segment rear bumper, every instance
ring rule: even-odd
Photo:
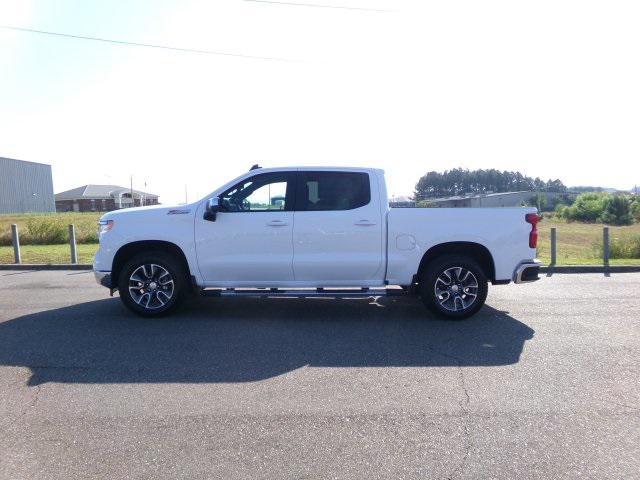
[[[533,282],[539,280],[539,273],[541,262],[537,260],[533,260],[535,261],[521,263],[516,269],[514,273],[513,280],[516,284]]]
[[[97,283],[107,288],[112,288],[111,279],[111,272],[109,271],[100,271],[94,270],[94,276],[96,280]]]

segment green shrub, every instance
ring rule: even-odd
[[[58,218],[51,216],[49,217],[32,217],[27,220],[26,225],[27,234],[23,240],[21,237],[21,243],[28,244],[58,244],[68,242],[67,226]]]
[[[98,243],[99,241],[97,229],[97,226],[91,226],[94,228],[88,229],[84,228],[76,230],[76,239],[77,243],[81,244],[85,244]]]
[[[9,229],[5,229],[2,231],[0,231],[0,246],[8,246],[12,245],[12,241],[11,230]]]
[[[573,205],[565,207],[561,205],[556,206],[556,214],[564,218],[569,221],[592,222],[600,222],[612,225],[629,225],[633,223],[635,214],[640,222],[640,202],[634,199],[630,199],[628,195],[618,194],[613,195],[603,192],[590,192],[581,194],[577,197]]]
[[[623,235],[616,237],[610,239],[610,258],[615,259],[636,259],[640,258],[640,234],[629,234],[627,235]],[[599,246],[599,252],[602,256],[602,246]]]
[[[565,211],[566,218],[570,220],[586,222],[594,222],[598,221],[604,212],[606,199],[609,195],[605,193],[584,193],[579,195],[573,205]]]
[[[612,225],[629,225],[633,223],[633,218],[630,209],[630,201],[628,197],[623,195],[613,195],[605,198],[604,203],[604,210],[600,218],[600,220],[604,223]]]
[[[568,205],[562,204],[557,204],[554,210],[555,216],[559,218],[568,219],[568,211],[570,207]]]
[[[632,200],[630,204],[630,210],[631,214],[637,222],[640,222],[640,196],[635,195]]]

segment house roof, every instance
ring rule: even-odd
[[[123,193],[129,193],[132,189],[113,185],[104,185],[89,184],[55,194],[55,199],[58,200],[95,199],[105,199],[114,198]],[[150,198],[158,198],[158,195],[136,190],[133,190],[134,195],[143,196]]]

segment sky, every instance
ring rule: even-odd
[[[90,183],[128,185],[132,175],[134,188],[159,194],[161,203],[183,202],[197,200],[256,164],[264,166],[326,165],[379,167],[385,169],[390,196],[410,195],[421,174],[459,167],[513,170],[544,179],[559,178],[568,185],[594,185],[630,190],[640,180],[640,1],[632,1],[398,0],[293,0],[286,2],[247,0],[58,0],[54,1],[0,0],[0,25],[212,52],[196,53],[60,37],[0,28],[0,156],[52,164],[55,192]]]

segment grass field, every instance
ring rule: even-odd
[[[602,264],[602,258],[597,247],[602,245],[604,224],[569,223],[559,220],[545,218],[539,225],[538,257],[547,265],[550,261],[550,231],[552,227],[556,227],[557,243],[557,264],[562,265],[585,265]],[[609,227],[611,240],[623,234],[633,233],[640,234],[640,223],[629,226],[621,227]],[[635,265],[640,264],[640,259],[611,259],[610,263],[614,265]]]
[[[67,225],[73,223],[76,227],[76,236],[79,241],[94,234],[97,230],[97,222],[102,213],[85,213],[69,212],[67,213],[35,214],[0,215],[0,264],[14,263],[13,250],[11,243],[11,225],[17,223],[21,239],[21,254],[23,263],[70,263],[70,248],[68,243],[49,245],[27,245],[29,236],[27,225],[29,219],[55,219]],[[77,245],[78,259],[79,263],[92,263],[94,254],[99,246],[95,243],[84,244],[80,243]]]
[[[17,224],[21,240],[21,244],[28,244],[30,239],[28,224],[29,220],[54,220],[61,223],[66,230],[68,224],[74,224],[76,229],[76,237],[79,243],[84,243],[85,239],[93,237],[94,242],[97,229],[97,223],[102,213],[83,213],[69,212],[67,213],[35,214],[0,215],[0,245],[11,245],[11,224]]]
[[[550,260],[550,228],[555,226],[557,230],[558,252],[558,265],[590,265],[603,263],[596,246],[602,244],[602,224],[567,223],[559,220],[545,218],[539,225],[540,236],[538,247],[539,258],[547,265]],[[70,263],[70,256],[68,243],[57,245],[25,245],[21,246],[23,263]],[[65,223],[73,223],[77,225],[77,230],[95,231],[100,214],[94,213],[65,213],[61,214],[51,214],[61,217]],[[6,235],[10,237],[10,227],[12,223],[17,223],[21,229],[25,228],[28,215],[0,215],[0,235]],[[79,263],[92,263],[93,256],[98,248],[98,244],[78,244]],[[626,227],[610,227],[610,235],[612,239],[622,234],[633,233],[640,234],[640,223]],[[0,263],[13,263],[13,250],[11,246],[0,246]],[[610,264],[640,264],[640,259],[612,259]]]
[[[22,262],[29,264],[70,263],[70,247],[67,243],[57,245],[27,245],[21,246],[21,250]],[[98,248],[98,244],[77,244],[78,262],[88,264],[93,262],[93,257]],[[0,246],[0,264],[14,263],[13,246]]]

